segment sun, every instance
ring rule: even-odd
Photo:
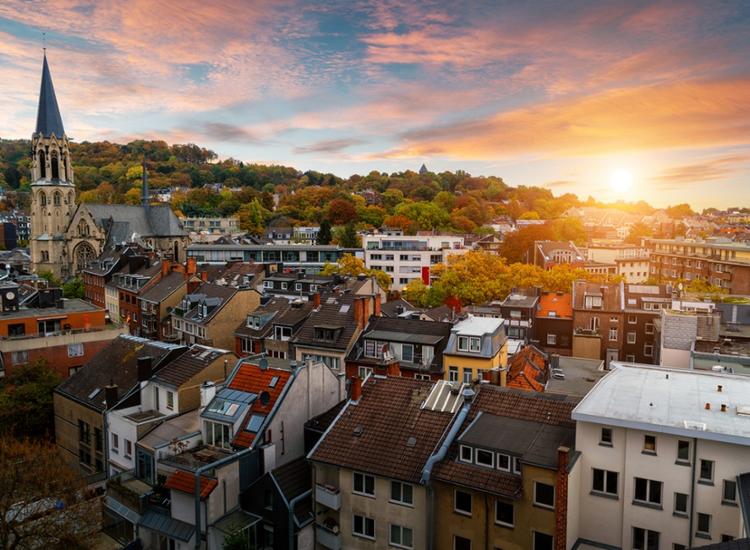
[[[618,169],[610,175],[610,185],[613,191],[619,194],[624,194],[632,188],[633,184],[633,178],[632,173],[624,169]]]

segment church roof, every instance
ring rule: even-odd
[[[48,137],[53,134],[57,137],[62,137],[64,133],[64,129],[62,121],[46,56],[44,55],[42,76],[39,99],[37,118],[36,133]]]
[[[186,233],[178,219],[169,206],[155,205],[146,208],[141,205],[101,204],[93,204],[87,203],[83,205],[90,213],[97,224],[109,232],[108,244],[115,244],[134,241],[134,235],[141,238],[146,237],[184,237]]]

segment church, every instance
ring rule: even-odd
[[[32,139],[31,227],[30,240],[31,268],[33,272],[51,271],[55,276],[64,280],[75,275],[92,260],[100,256],[105,250],[118,244],[136,242],[166,258],[179,262],[184,262],[189,238],[181,223],[168,205],[151,205],[145,163],[141,205],[77,204],[73,172],[68,139],[65,133],[45,52],[44,56],[36,126]]]

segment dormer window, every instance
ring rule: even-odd
[[[460,449],[459,460],[462,462],[473,463],[473,448],[461,444]]]
[[[330,327],[314,327],[314,335],[315,339],[320,340],[329,341],[331,342],[335,340],[337,333],[339,329]]]
[[[504,471],[509,472],[511,471],[511,458],[509,455],[498,453],[497,456],[497,468]]]
[[[273,286],[273,281],[265,280],[263,283],[263,287],[266,289],[272,289],[274,285]]]
[[[478,465],[487,467],[494,468],[494,461],[495,453],[486,450],[480,449],[475,449],[475,463]]]
[[[602,309],[602,297],[594,295],[585,295],[585,309]]]
[[[458,351],[467,352],[478,353],[481,349],[481,338],[477,337],[459,336],[458,339]]]
[[[303,287],[302,283],[301,283],[297,282],[299,283],[295,283],[295,290],[298,291],[302,291]]]
[[[247,327],[250,328],[255,329],[259,329],[261,325],[259,317],[250,315],[247,319]]]
[[[281,285],[281,290],[287,290],[288,286],[287,282],[282,282]]]

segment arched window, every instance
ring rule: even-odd
[[[56,191],[53,196],[53,202],[55,206],[60,206],[62,201],[62,194],[58,191]]]
[[[45,191],[40,191],[39,196],[40,205],[42,206],[46,206],[47,205],[47,201],[46,194],[43,192]]]
[[[59,179],[59,165],[57,152],[53,151],[51,158],[51,174],[53,180]]]
[[[41,255],[42,262],[49,262],[49,255],[48,251],[43,251],[42,250]]]
[[[38,156],[39,165],[41,178],[46,178],[46,161],[45,154],[43,150],[40,150]]]
[[[79,224],[78,225],[78,230],[79,236],[84,237],[90,236],[89,235],[89,227],[85,220],[80,220]]]
[[[80,242],[75,249],[74,254],[76,265],[76,272],[80,271],[96,258],[95,252],[92,246],[86,242]]]

